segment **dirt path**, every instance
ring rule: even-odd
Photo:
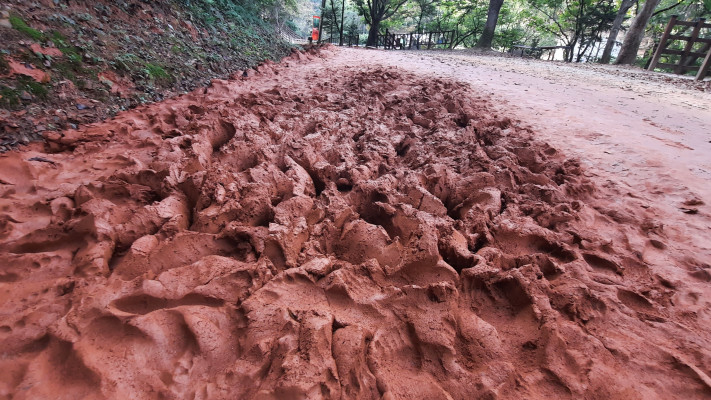
[[[267,63],[240,80],[219,81],[181,97],[122,113],[113,120],[47,135],[47,142],[0,155],[0,396],[11,398],[190,398],[201,399],[270,398],[416,399],[529,398],[706,398],[711,390],[711,279],[704,160],[684,152],[699,152],[703,131],[680,135],[666,130],[674,126],[652,117],[655,98],[622,100],[611,121],[599,118],[605,94],[629,93],[606,83],[597,69],[458,55],[428,55],[328,48],[311,54],[295,53],[278,65]],[[559,87],[549,79],[566,74],[588,77],[589,86]],[[697,113],[676,130],[709,127],[707,111]],[[632,84],[618,72],[616,81],[675,94],[665,82]],[[665,110],[700,101],[682,90]],[[678,142],[695,150],[672,146],[644,134]],[[558,108],[576,98],[576,108]],[[455,65],[459,80],[448,79]]]

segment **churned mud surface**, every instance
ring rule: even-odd
[[[327,50],[308,54],[296,53],[279,64],[264,64],[242,81],[214,81],[210,88],[121,114],[112,120],[71,131],[47,133],[47,142],[0,156],[0,394],[4,398],[172,398],[221,399],[250,398],[457,399],[492,398],[703,398],[711,394],[711,354],[708,259],[705,250],[677,252],[682,238],[669,237],[645,207],[633,207],[553,143],[542,142],[535,130],[500,111],[478,87],[377,65],[356,67],[336,62],[343,54]],[[698,198],[688,209],[705,210]]]

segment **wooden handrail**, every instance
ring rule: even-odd
[[[701,18],[696,21],[679,21],[677,16],[673,14],[661,38],[647,69],[652,72],[655,68],[668,68],[673,69],[674,73],[681,74],[698,69],[696,76],[696,80],[701,80],[705,77],[709,70],[709,65],[711,57],[711,38],[699,38],[701,29],[707,28],[711,28],[711,24],[707,24],[705,19]],[[660,58],[664,55],[680,55],[678,63],[661,63]],[[683,50],[669,49],[669,45],[675,41],[685,41]],[[692,51],[693,47],[696,43],[704,43],[704,46],[698,51]],[[676,34],[671,34],[672,30],[677,26],[681,26],[686,27]],[[700,57],[705,57],[700,67],[691,64],[695,63]],[[689,27],[693,28],[690,36],[682,35],[688,31]]]

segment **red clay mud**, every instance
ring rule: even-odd
[[[21,75],[29,77],[33,79],[37,82],[46,83],[50,81],[50,75],[38,68],[31,64],[27,63],[23,63],[10,58],[6,61],[8,61],[9,72],[9,76]]]
[[[655,240],[664,247],[662,227],[643,223],[595,197],[603,190],[583,176],[581,166],[552,146],[534,139],[534,132],[493,111],[486,99],[464,83],[421,77],[394,69],[355,67],[313,74],[324,53],[296,53],[279,64],[264,64],[245,79],[213,82],[209,88],[121,114],[111,121],[47,135],[47,143],[0,155],[0,396],[7,398],[184,398],[207,399],[263,398],[444,399],[503,398],[701,398],[710,394],[708,314],[692,301],[674,297],[681,280],[658,275],[628,244],[630,240]],[[701,265],[685,277],[703,282],[711,279]],[[627,243],[618,236],[620,228],[628,233]]]

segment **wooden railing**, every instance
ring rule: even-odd
[[[661,68],[672,69],[675,74],[684,74],[687,72],[696,70],[696,80],[703,80],[708,73],[711,66],[711,37],[701,37],[702,29],[707,29],[711,28],[711,24],[705,23],[705,19],[702,18],[695,22],[689,21],[679,21],[677,16],[672,16],[661,39],[648,68],[649,72],[657,68]],[[681,49],[670,49],[677,41],[686,42]],[[700,66],[695,64],[699,58],[704,58]],[[672,33],[675,27],[682,27],[678,32]],[[690,28],[693,28],[689,37],[685,35]],[[659,62],[663,56],[666,62]],[[695,44],[700,44],[701,46],[695,49]]]
[[[343,45],[350,47],[354,46],[357,47],[359,46],[359,34],[353,34],[351,35],[345,35],[343,38]],[[321,43],[328,43],[336,45],[340,45],[340,36],[336,35],[332,37],[326,37],[322,38]]]
[[[455,31],[436,31],[419,33],[397,34],[391,34],[386,30],[385,35],[378,35],[376,47],[382,47],[385,49],[394,49],[405,50],[420,49],[427,48],[425,49],[438,48],[450,49],[453,47],[455,38]]]
[[[554,59],[555,54],[556,50],[561,49],[564,51],[564,58],[566,62],[568,60],[567,56],[569,52],[573,50],[573,46],[548,46],[534,47],[518,44],[514,44],[508,51],[509,54],[515,55],[519,55],[522,57],[529,57],[538,59],[542,58],[543,54],[547,53],[547,58],[549,61]]]
[[[279,34],[284,40],[293,44],[296,43],[304,43],[308,40],[304,37],[300,36],[290,28],[285,25],[277,26],[276,29]]]

